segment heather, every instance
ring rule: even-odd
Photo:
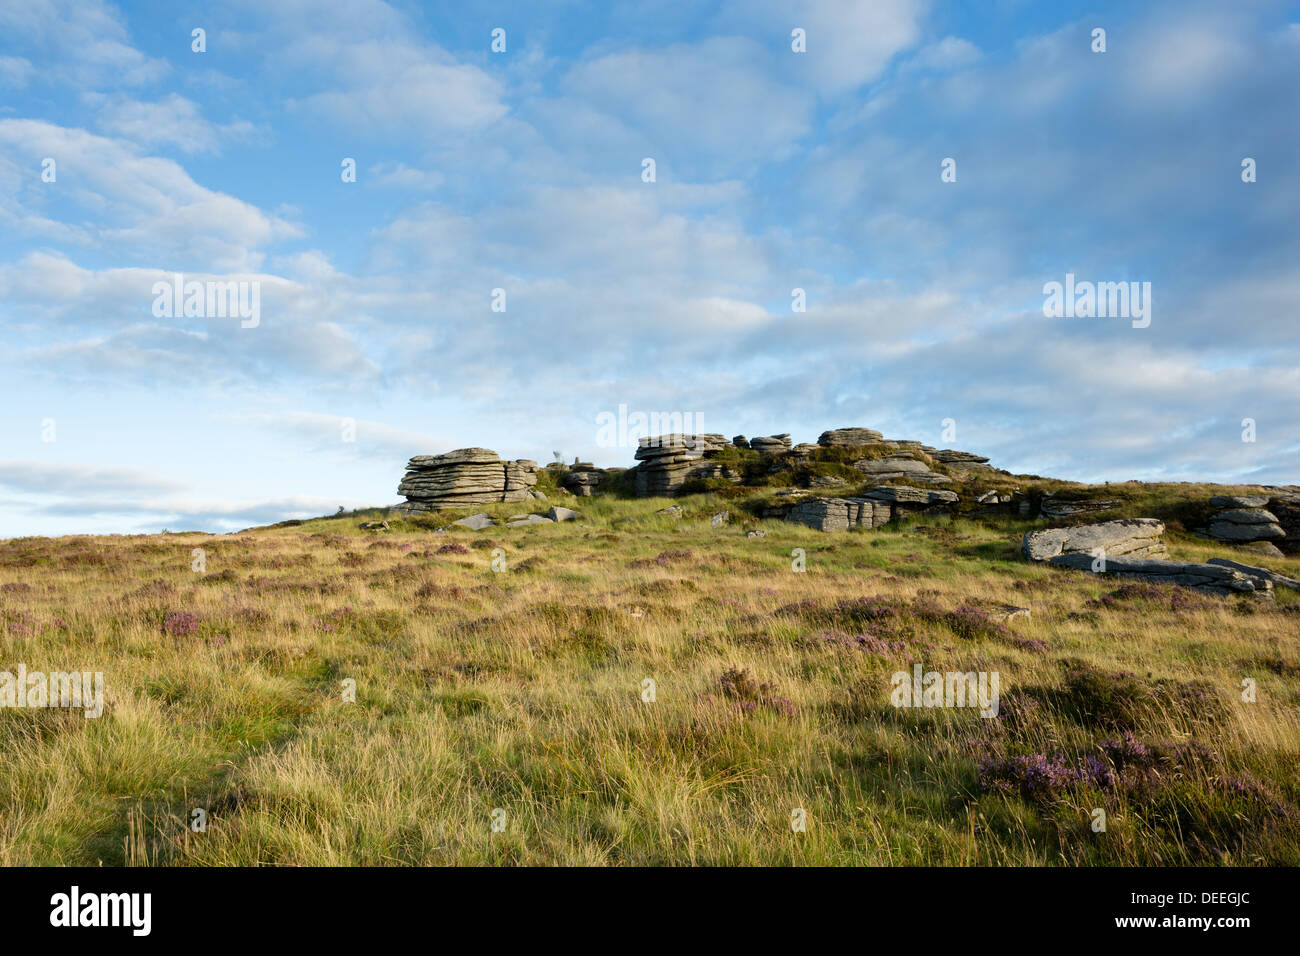
[[[389,532],[360,529],[368,515],[341,516],[225,535],[177,534],[0,540],[0,669],[103,671],[107,698],[104,716],[0,708],[0,863],[17,864],[313,865],[317,864],[1300,865],[1300,662],[1294,596],[1280,589],[1275,604],[1219,599],[1028,564],[1016,550],[1029,521],[964,513],[833,535],[731,509],[730,524],[709,523],[728,500],[705,495],[675,499],[682,516],[657,514],[667,500],[584,499],[579,520],[550,526],[433,533],[451,517],[389,520]],[[963,709],[896,709],[889,703],[892,673],[925,670],[1000,673],[1002,706],[996,719]],[[1180,531],[1169,533],[1170,552],[1188,560],[1223,551]],[[189,829],[192,809],[207,809],[207,830]],[[1300,560],[1276,559],[1277,570],[1300,577]],[[792,570],[793,549],[806,552],[806,572]],[[204,550],[205,572],[191,570],[193,548]],[[806,811],[805,831],[790,828],[794,809]],[[506,830],[492,832],[493,811],[505,811]]]

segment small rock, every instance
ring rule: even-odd
[[[1031,609],[1009,605],[1001,605],[990,612],[990,616],[1000,622],[1008,624],[1018,619],[1030,620],[1032,617]]]
[[[679,518],[683,516],[684,512],[680,506],[671,506],[666,508],[658,510],[656,514]]]
[[[576,511],[564,507],[552,506],[548,512],[548,517],[555,522],[562,522],[576,519],[579,515]]]
[[[720,512],[711,516],[710,521],[711,526],[716,528],[724,526],[729,522],[730,516],[728,512]]]
[[[484,513],[475,514],[451,523],[454,526],[465,527],[474,530],[481,530],[496,524],[497,522],[488,515]]]
[[[766,531],[762,529],[754,529],[746,532],[746,538],[765,538],[766,534]]]
[[[376,522],[373,521],[369,522],[363,522],[358,526],[364,530],[373,530],[387,532],[391,530],[387,521],[380,521]]]
[[[522,526],[555,523],[552,518],[538,514],[527,514],[525,515],[515,515],[508,519],[506,526],[511,528]]]

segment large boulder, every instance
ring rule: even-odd
[[[865,498],[823,498],[819,497],[798,501],[785,516],[786,520],[827,532],[843,531],[853,527],[873,528],[886,523],[892,518],[892,510],[889,503]]]
[[[1047,561],[1065,554],[1082,554],[1090,559],[1099,549],[1109,558],[1118,556],[1157,557],[1167,554],[1167,549],[1160,537],[1166,529],[1162,521],[1150,518],[1136,518],[1066,528],[1044,529],[1028,532],[1024,537],[1022,548],[1025,557],[1032,561]]]
[[[859,427],[849,427],[824,431],[818,439],[817,444],[824,447],[845,446],[865,446],[875,444],[883,440],[883,433],[872,429]]]
[[[422,455],[411,458],[397,491],[408,499],[402,511],[423,511],[494,502],[516,502],[536,499],[537,463],[530,460],[502,461],[494,451],[482,448],[464,448],[438,455]]]
[[[1281,526],[1276,515],[1261,507],[1233,507],[1218,512],[1211,516],[1207,535],[1217,540],[1227,542],[1246,542],[1272,540],[1286,537],[1286,532]]]
[[[787,433],[778,435],[750,438],[748,444],[749,448],[765,455],[777,455],[789,451],[792,446],[791,436]]]
[[[948,484],[952,480],[946,476],[933,472],[929,466],[915,457],[901,455],[875,459],[863,459],[853,463],[852,467],[874,480],[882,481],[901,478],[928,484]]]
[[[676,495],[687,481],[693,478],[712,476],[713,469],[703,460],[731,445],[721,434],[677,434],[642,437],[634,457],[641,463],[635,468],[635,486],[638,497],[659,497]]]

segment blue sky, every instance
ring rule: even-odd
[[[406,457],[480,444],[507,456],[631,465],[633,448],[600,444],[602,412],[684,412],[724,435],[790,432],[798,442],[849,424],[983,453],[1008,470],[1086,480],[1183,479],[1292,483],[1300,477],[1300,123],[1300,14],[1295,3],[733,2],[499,4],[342,2],[105,3],[33,0],[0,11],[0,535],[232,528],[351,506],[393,504]],[[1127,318],[1045,318],[1043,286],[1069,273],[1089,282],[1151,282],[1151,326],[1135,329]],[[155,317],[153,283],[174,276],[259,284],[260,320]],[[357,182],[341,181],[343,159],[356,159]],[[505,29],[506,52],[490,50],[493,29]],[[956,182],[941,181],[943,159],[956,160]],[[1242,182],[1243,158],[1256,161],[1257,181]],[[791,50],[793,29],[806,32],[806,53]],[[491,311],[493,289],[505,289],[506,311]],[[1093,29],[1106,30],[1106,52],[1093,52]],[[806,312],[791,310],[794,288],[805,290]],[[192,51],[193,29],[205,30],[206,52]]]

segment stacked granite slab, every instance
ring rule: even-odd
[[[954,492],[937,491],[906,486],[879,486],[861,497],[843,498],[818,497],[801,500],[785,515],[785,519],[823,531],[841,531],[853,527],[872,528],[879,527],[905,514],[954,503],[960,499]]]
[[[705,477],[713,471],[705,459],[731,445],[721,434],[676,434],[643,437],[634,456],[640,464],[636,467],[635,484],[637,497],[659,497],[676,495],[687,481],[699,477]]]
[[[573,465],[570,471],[563,477],[563,487],[575,496],[586,497],[592,496],[594,490],[605,478],[605,470],[597,468],[591,463],[578,462]]]
[[[1285,537],[1275,542],[1276,547],[1286,554],[1300,554],[1300,491],[1289,489],[1269,489],[1272,496],[1267,507],[1277,518],[1278,523],[1285,533]]]
[[[1260,542],[1271,542],[1288,537],[1277,516],[1268,507],[1272,501],[1269,495],[1252,496],[1215,496],[1210,499],[1210,506],[1220,510],[1211,516],[1205,533],[1215,540],[1236,544]]]
[[[783,434],[749,439],[748,447],[753,450],[765,455],[775,455],[782,454],[791,450],[792,444],[791,436],[787,433]]]
[[[438,455],[415,456],[408,461],[407,471],[397,491],[408,499],[402,509],[408,511],[431,511],[468,505],[495,502],[516,502],[536,499],[541,494],[533,489],[537,481],[537,462],[529,460],[502,461],[494,451],[482,448],[464,448]]]

